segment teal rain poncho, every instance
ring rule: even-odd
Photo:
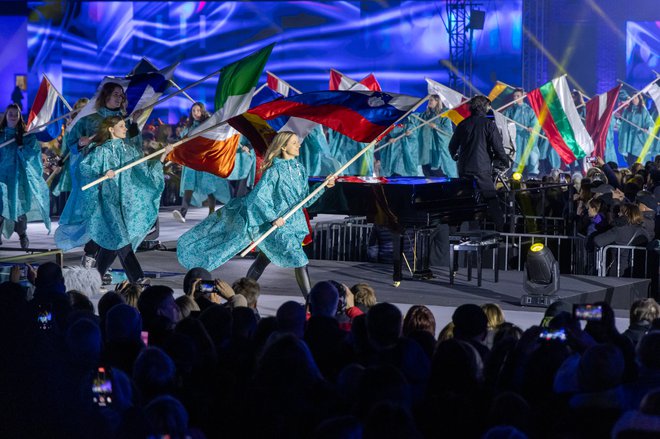
[[[302,141],[298,161],[301,162],[310,176],[326,176],[332,174],[340,167],[340,163],[330,155],[329,146],[321,125],[317,125]]]
[[[293,207],[309,194],[308,176],[303,166],[295,159],[287,160],[275,158],[271,167],[266,170],[253,190],[247,196],[236,198],[181,236],[177,244],[177,254],[180,264],[188,269],[200,267],[210,271],[222,265],[258,238],[271,227],[273,221],[285,215]],[[309,232],[304,214],[300,208],[280,227],[259,244],[259,249],[275,264],[282,267],[301,267],[309,262],[302,248],[302,241]],[[323,190],[306,205],[311,205],[323,192]]]
[[[421,166],[430,165],[432,170],[440,169],[447,176],[451,178],[458,178],[456,162],[452,159],[448,149],[449,141],[453,133],[453,126],[451,120],[446,117],[440,117],[431,122],[436,125],[438,129],[436,129],[427,124],[419,128],[419,161]],[[429,120],[438,115],[431,111],[425,111],[419,115],[423,120]]]
[[[24,135],[23,140],[23,146],[19,147],[15,140],[16,131],[12,128],[6,127],[0,137],[0,142],[14,140],[12,143],[0,148],[0,196],[1,210],[0,215],[5,219],[2,232],[7,239],[13,232],[15,223],[21,215],[26,215],[28,221],[43,220],[46,227],[50,233],[50,197],[49,190],[43,178],[43,167],[41,157],[41,147],[34,135]]]
[[[382,144],[387,145],[380,150],[380,176],[389,177],[394,175],[403,176],[416,176],[420,175],[421,168],[419,166],[418,153],[419,155],[418,132],[412,131],[416,123],[414,119],[409,118],[394,127],[382,141]],[[392,143],[388,143],[389,141],[403,135],[404,136]],[[406,131],[411,131],[410,135],[405,136]]]
[[[518,169],[524,153],[528,146],[529,139],[531,133],[525,128],[534,128],[537,120],[534,112],[530,106],[524,103],[517,105],[513,105],[504,110],[503,115],[518,123],[516,126],[516,155],[512,169],[515,173]],[[539,174],[539,150],[537,141],[534,141],[531,146],[531,149],[527,158],[526,163],[522,164],[524,170],[531,174]]]
[[[79,165],[82,159],[94,147],[93,143],[79,152],[78,143],[81,137],[89,137],[95,135],[103,119],[112,116],[123,116],[122,109],[112,110],[102,106],[97,112],[81,118],[63,138],[63,150],[66,149],[71,154],[65,165],[69,167],[69,176],[71,184],[70,193],[59,220],[59,224],[54,236],[58,248],[66,250],[85,244],[89,240],[86,235],[80,236],[79,233],[84,232],[86,228],[81,228],[80,224],[84,222],[86,215],[84,204],[84,196],[81,188],[84,184],[80,174]],[[65,181],[62,187],[55,188],[59,191],[66,191]],[[138,132],[137,137],[141,143],[141,137]],[[60,180],[68,177],[63,175]]]
[[[86,235],[104,249],[117,250],[129,244],[135,250],[153,226],[157,218],[161,195],[164,185],[162,164],[155,158],[135,166],[85,191],[84,196],[86,219],[81,225],[86,230],[78,235]],[[80,172],[85,184],[103,176],[109,170],[115,170],[142,157],[141,140],[138,135],[139,143],[119,139],[109,140],[93,149],[80,163]]]
[[[368,144],[358,142],[333,130],[329,130],[328,135],[328,140],[331,156],[342,166],[352,158]],[[347,168],[341,175],[366,176],[371,176],[373,173],[373,148],[371,148]]]
[[[654,127],[654,123],[648,111],[644,106],[631,104],[625,108],[621,116],[621,120],[619,130],[619,151],[624,157],[630,155],[639,157],[642,151],[649,134],[629,123],[630,122],[649,131]],[[650,159],[654,159],[651,155]]]

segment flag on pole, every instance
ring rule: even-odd
[[[270,89],[285,97],[289,97],[291,90],[291,86],[285,81],[270,72],[267,71],[267,84]]]
[[[581,120],[575,105],[565,76],[561,76],[531,91],[527,95],[530,105],[536,114],[540,124],[547,135],[550,143],[557,152],[563,162],[567,164],[591,154],[594,149],[593,141]]]
[[[237,148],[240,136],[236,129],[227,124],[217,125],[226,120],[247,111],[256,88],[257,82],[272,51],[274,43],[250,55],[223,68],[216,88],[215,105],[216,110],[214,114],[190,133],[189,138],[199,133],[204,133],[181,144],[170,153],[167,159],[199,171],[207,172],[226,178],[232,171],[234,167]]]
[[[333,91],[342,90],[361,90],[382,91],[381,87],[373,73],[366,76],[361,81],[356,81],[336,70],[331,69],[330,75],[329,90]]]
[[[497,81],[496,84],[490,92],[488,96],[491,103],[492,108],[497,109],[511,102],[514,93],[516,89],[509,85],[499,81]]]
[[[651,83],[645,87],[642,91],[650,96],[654,103],[658,112],[660,112],[660,87],[657,80]]]
[[[419,98],[398,94],[368,91],[322,91],[305,93],[264,104],[249,110],[249,114],[255,115],[264,120],[268,120],[284,115],[299,117],[319,123],[330,128],[359,142],[370,142],[419,102]],[[246,126],[240,119],[244,119],[242,114],[238,119],[233,119],[228,122],[240,130]],[[252,142],[252,133],[249,129],[241,132]]]
[[[48,79],[44,76],[41,82],[28,116],[26,131],[30,131],[47,123],[67,113],[67,109],[63,100],[58,92]],[[35,134],[37,139],[42,142],[49,142],[61,135],[65,119],[59,121],[43,127]]]
[[[143,109],[155,103],[165,90],[169,87],[171,79],[178,63],[161,70],[143,72],[145,68],[142,59],[133,70],[136,71],[140,68],[140,72],[124,77],[118,77],[106,76],[99,85],[94,95],[90,100],[78,113],[74,119],[67,127],[68,132],[76,125],[78,121],[84,117],[97,112],[96,105],[96,100],[105,84],[111,82],[116,83],[121,86],[126,95],[126,110],[128,115],[131,115],[134,111]],[[148,110],[141,115],[137,122],[140,129],[144,126],[152,110]]]
[[[456,126],[460,123],[465,119],[471,115],[470,106],[470,101],[463,102],[464,103],[452,108],[452,107],[448,110],[441,114],[444,117],[448,117]]]
[[[441,84],[429,78],[425,78],[426,82],[427,82],[428,92],[429,95],[438,95],[445,108],[453,109],[460,106],[465,99],[461,93],[457,92],[452,89]]]
[[[593,141],[594,147],[594,155],[598,157],[604,158],[605,153],[607,133],[611,122],[611,117],[618,98],[619,92],[621,88],[621,83],[618,86],[589,100],[586,104],[586,128]]]

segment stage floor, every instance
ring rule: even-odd
[[[540,322],[545,309],[520,306],[523,272],[511,271],[499,271],[499,283],[493,283],[493,270],[484,270],[482,286],[477,288],[476,273],[474,269],[472,281],[467,281],[466,269],[460,268],[454,285],[449,286],[448,269],[434,269],[434,279],[422,281],[405,279],[397,289],[392,284],[390,266],[383,264],[311,260],[309,266],[312,282],[322,280],[334,280],[350,285],[360,282],[367,282],[375,289],[378,300],[396,303],[404,313],[413,304],[424,304],[432,310],[436,318],[438,331],[451,320],[451,315],[456,306],[466,303],[497,303],[504,309],[507,320],[525,328]],[[636,297],[645,297],[649,280],[607,278],[565,275],[561,277],[560,297],[571,303],[587,303],[599,300],[609,300],[617,309],[617,326],[623,331],[628,325],[628,303]],[[173,219],[170,209],[160,211],[160,240],[168,250],[139,252],[138,257],[146,274],[159,279],[153,283],[168,285],[180,294],[185,269],[178,263],[175,252],[176,240],[180,235],[203,219],[207,213],[207,209],[191,209],[185,224],[180,224]],[[262,295],[259,302],[259,308],[262,315],[273,315],[281,303],[288,300],[302,301],[292,270],[271,265],[265,271],[260,281],[262,285]],[[212,273],[215,277],[231,282],[245,275],[253,259],[236,257]],[[32,248],[55,248],[52,234],[48,235],[42,223],[29,224],[28,231]],[[22,253],[2,249],[19,247],[15,234],[10,240],[5,240],[0,251],[0,257],[14,256]],[[65,265],[78,265],[83,251],[80,247],[64,254]],[[333,217],[327,215],[318,217],[315,221],[325,221]],[[34,258],[38,263],[50,258]],[[58,223],[54,220],[52,230],[56,229]],[[118,261],[112,267],[121,268]]]

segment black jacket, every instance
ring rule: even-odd
[[[459,123],[449,143],[449,150],[451,155],[457,162],[459,176],[473,175],[491,172],[491,164],[495,159],[504,165],[508,165],[509,159],[503,148],[501,136],[494,121],[483,115],[472,115]]]

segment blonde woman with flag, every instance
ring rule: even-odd
[[[261,169],[264,174],[249,195],[231,200],[227,205],[181,236],[177,245],[177,254],[180,264],[189,269],[199,267],[212,271],[226,262],[274,225],[278,228],[259,245],[260,252],[246,276],[257,281],[270,261],[281,267],[294,268],[297,282],[305,298],[311,287],[307,266],[308,260],[302,248],[302,242],[309,230],[302,210],[298,210],[285,222],[282,217],[309,194],[308,175],[303,165],[296,160],[300,153],[300,143],[296,133],[284,130],[274,137],[266,153]],[[312,205],[324,191],[322,191],[306,205]],[[333,178],[327,186],[332,188],[335,183]]]

